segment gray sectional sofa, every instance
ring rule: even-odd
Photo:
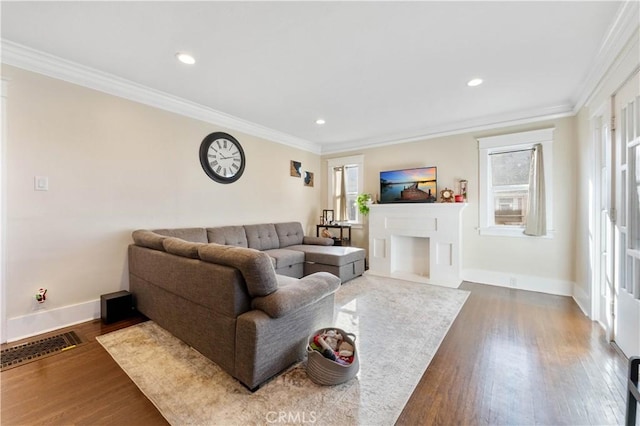
[[[308,336],[315,330],[330,325],[333,319],[334,295],[341,283],[340,274],[347,280],[361,274],[364,267],[364,249],[328,246],[330,239],[304,236],[299,222],[207,228],[160,229],[155,231],[139,230],[133,233],[134,244],[128,247],[130,287],[139,311],[209,358],[249,388],[253,389],[303,357]]]
[[[287,223],[263,224],[207,228],[207,240],[201,242],[206,242],[250,248],[266,252],[272,260],[277,274],[300,278],[315,272],[329,272],[339,277],[343,283],[363,274],[365,266],[365,250],[360,248],[333,246],[332,238],[313,237],[305,236],[302,226],[299,222],[285,222]],[[177,230],[162,229],[155,232],[167,235],[174,236]]]

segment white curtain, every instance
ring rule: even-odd
[[[334,172],[336,180],[336,189],[335,193],[337,194],[336,201],[336,216],[335,220],[340,221],[347,221],[347,210],[346,187],[345,173],[345,169],[343,166],[334,168]]]
[[[546,223],[546,210],[544,176],[544,170],[542,148],[542,144],[536,144],[533,149],[530,167],[529,182],[528,210],[524,234],[532,236],[543,236],[547,234]]]

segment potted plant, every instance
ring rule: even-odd
[[[372,203],[372,199],[371,194],[367,194],[366,193],[362,194],[359,194],[356,199],[356,201],[358,208],[359,212],[364,216],[368,215],[370,211],[370,206]]]

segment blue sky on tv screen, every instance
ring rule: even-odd
[[[436,167],[427,167],[425,168],[420,168],[390,171],[384,171],[380,173],[380,179],[383,179],[390,183],[408,183],[417,181],[436,180]]]

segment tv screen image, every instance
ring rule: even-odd
[[[380,203],[431,203],[436,201],[437,197],[437,167],[423,167],[417,168],[388,171],[380,171]]]

